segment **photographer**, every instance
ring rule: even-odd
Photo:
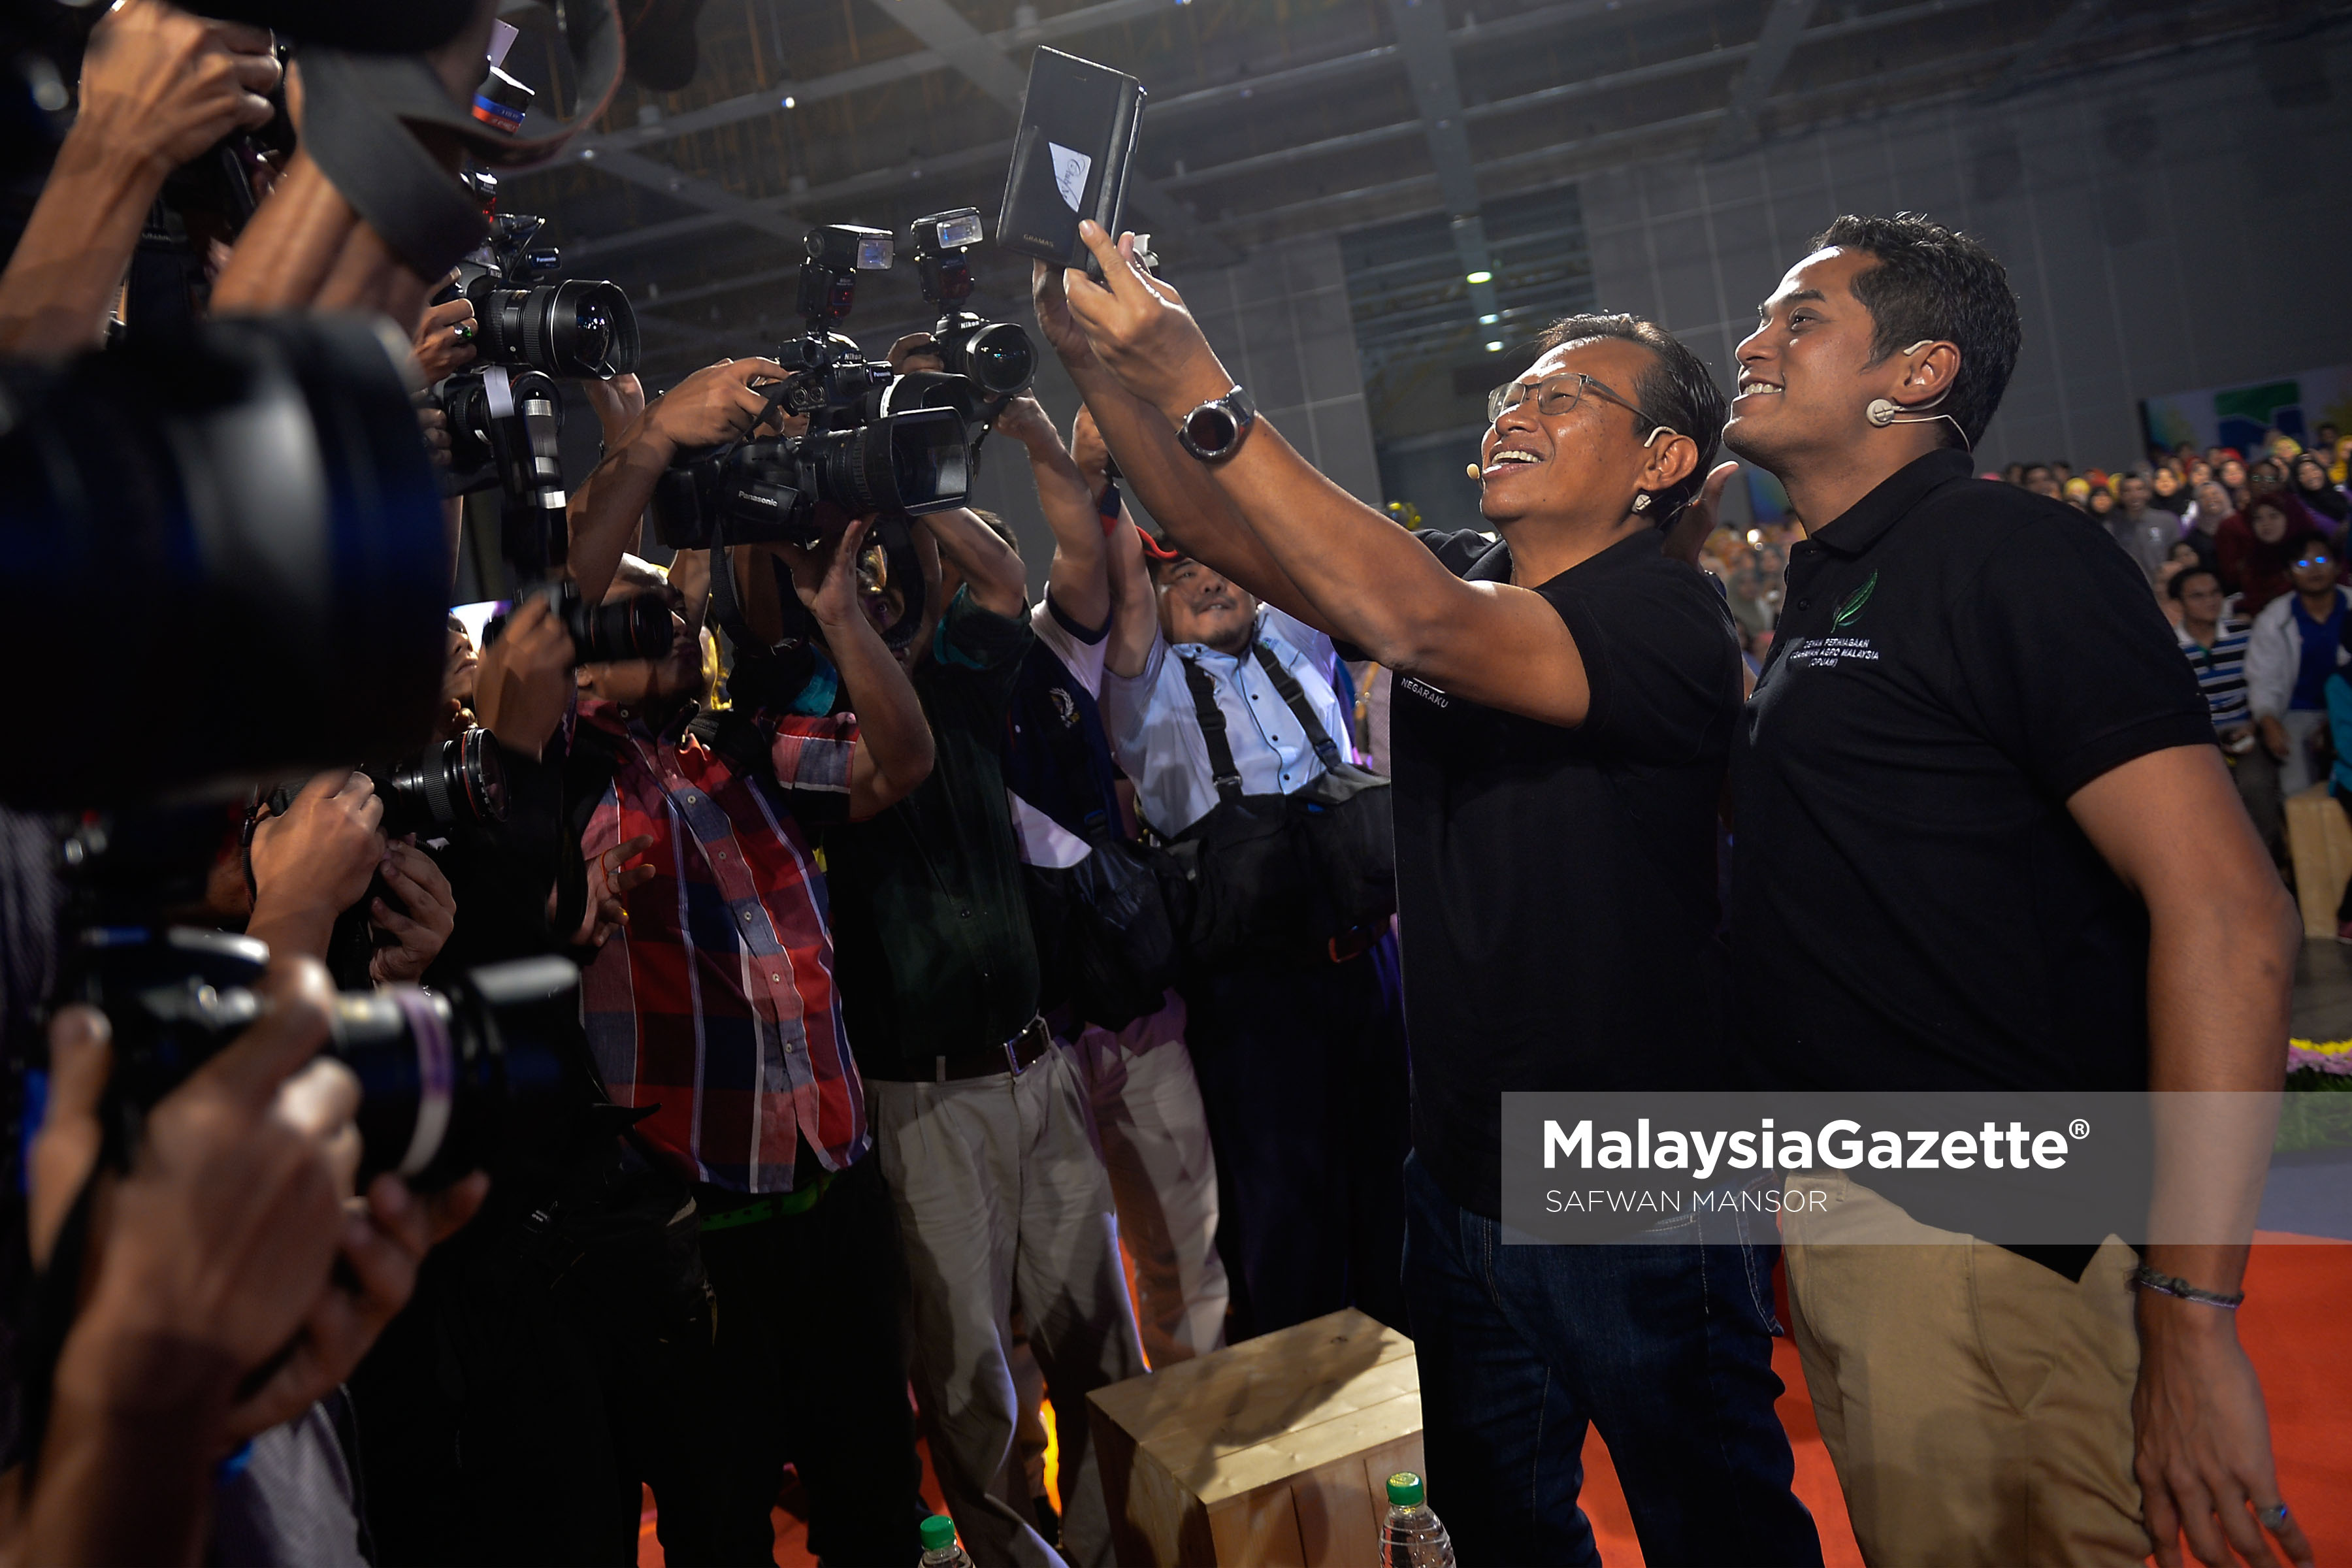
[[[1082,406],[1066,448],[1034,398],[1023,395],[999,415],[995,429],[1023,442],[1055,547],[1045,594],[1029,613],[1034,640],[1024,658],[1013,700],[1012,740],[1004,761],[1024,862],[1034,868],[1065,867],[1090,857],[1099,837],[1125,839],[1127,816],[1098,703],[1116,595],[1142,548],[1108,474],[1108,452]],[[1184,1000],[1171,988],[1157,1006],[1138,1016],[1088,1017],[1074,997],[1047,995],[1046,1016],[1080,1076],[1117,1205],[1122,1241],[1135,1266],[1141,1340],[1151,1366],[1160,1367],[1223,1347],[1229,1286],[1214,1241],[1218,1225],[1217,1180],[1205,1111],[1185,1041]],[[1053,972],[1048,933],[1039,931],[1040,959]]]
[[[953,509],[917,520],[926,607],[917,634],[901,651],[936,741],[940,764],[922,786],[878,820],[831,829],[825,836],[844,1004],[866,1076],[879,1158],[896,1204],[910,1275],[916,1388],[943,1495],[966,1546],[981,1563],[1059,1561],[1034,1527],[1030,1498],[1010,1493],[1018,1410],[1010,1365],[1012,1309],[1017,1300],[1056,1408],[1062,1458],[1062,1552],[1074,1563],[1108,1562],[1110,1532],[1085,1412],[1087,1392],[1144,1370],[1118,1254],[1110,1186],[1087,1133],[1082,1085],[1038,1013],[1038,970],[1002,759],[1014,683],[1032,639],[1020,558],[971,511]],[[895,584],[868,603],[869,613],[893,622],[904,607]]]
[[[37,1268],[79,1266],[79,1306],[55,1366],[47,1433],[14,1556],[31,1563],[196,1563],[204,1550],[216,1464],[241,1443],[302,1413],[349,1373],[409,1293],[420,1258],[478,1205],[487,1184],[478,1174],[426,1201],[387,1174],[375,1180],[356,1215],[344,1210],[360,1150],[352,1121],[359,1089],[346,1068],[318,1059],[334,998],[315,961],[279,959],[261,984],[264,1016],[152,1110],[131,1165],[75,1219],[104,1142],[99,1113],[112,1059],[105,1017],[85,1007],[63,1010],[50,1030],[52,1075],[46,1115],[31,1150],[31,1245]]]
[[[232,131],[258,127],[270,120],[280,73],[267,30],[193,16],[159,0],[123,0],[97,23],[84,58],[78,113],[0,283],[0,355],[53,357],[97,346],[152,205],[172,171],[203,153]]]
[[[889,1200],[866,1125],[866,1098],[835,988],[835,951],[810,827],[877,816],[908,795],[931,769],[933,742],[914,691],[858,603],[857,569],[866,524],[858,519],[814,552],[781,545],[739,548],[714,561],[684,552],[675,572],[684,627],[666,659],[590,667],[569,742],[566,797],[591,867],[621,883],[622,921],[586,972],[589,1041],[612,1098],[646,1113],[635,1136],[692,1188],[718,1324],[710,1367],[676,1405],[683,1453],[677,1490],[655,1483],[665,1549],[683,1561],[764,1561],[772,1550],[772,1506],[784,1462],[796,1464],[811,1498],[811,1546],[825,1561],[889,1563],[917,1556],[922,1509],[898,1324],[898,1261]],[[629,418],[572,502],[571,559],[583,596],[636,592],[625,548],[671,458],[742,435],[767,403],[751,384],[783,373],[757,358],[708,367]],[[738,647],[731,710],[699,712],[701,582],[724,570],[755,639],[781,635],[780,565],[838,670],[845,712],[795,712],[762,647]]]

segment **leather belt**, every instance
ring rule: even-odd
[[[1052,1043],[1050,1032],[1043,1017],[1039,1016],[1001,1044],[949,1056],[934,1057],[934,1082],[955,1081],[1009,1074],[1017,1077],[1045,1054]]]

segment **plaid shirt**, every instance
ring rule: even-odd
[[[847,1169],[868,1147],[862,1086],[841,1019],[824,879],[800,820],[845,816],[856,717],[757,716],[773,768],[745,774],[686,731],[690,707],[659,735],[625,709],[583,695],[576,721],[617,754],[614,777],[583,832],[583,855],[590,862],[629,838],[650,834],[652,879],[625,895],[628,921],[597,954],[583,976],[587,1037],[607,1089],[619,1105],[660,1107],[636,1131],[695,1178],[735,1192],[790,1191],[801,1139],[828,1171]]]

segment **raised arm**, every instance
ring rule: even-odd
[[[1106,578],[1105,532],[1087,476],[1060,437],[1045,412],[1033,396],[1024,395],[1010,401],[997,417],[993,429],[1020,441],[1026,451],[1042,510],[1056,542],[1047,585],[1053,600],[1072,619],[1087,628],[1102,626],[1109,612],[1109,587]]]
[[[934,741],[912,684],[857,602],[856,564],[871,519],[854,521],[835,544],[812,552],[783,544],[773,547],[792,564],[794,590],[822,630],[859,728],[852,760],[849,812],[852,820],[866,821],[905,797],[927,778],[934,763]]]
[[[956,567],[969,584],[973,602],[982,609],[1009,619],[1022,618],[1027,607],[1025,570],[1019,555],[968,509],[958,509],[928,514],[918,520],[933,536],[943,560]]]
[[[571,573],[585,603],[599,604],[638,531],[658,479],[678,452],[714,446],[746,434],[769,404],[751,384],[783,377],[783,367],[763,358],[722,361],[695,373],[628,421],[604,458],[571,498],[568,511]]]
[[[1122,510],[1119,526],[1115,531],[1110,543],[1111,624],[1104,667],[1112,674],[1129,679],[1142,675],[1160,628],[1156,590],[1150,577],[1139,529]]]
[[[279,69],[266,30],[202,19],[155,0],[128,0],[97,23],[85,56],[78,113],[0,282],[0,351],[16,357],[47,357],[96,348],[153,201],[171,173],[235,130],[262,126],[275,112],[265,96],[278,85]]]
[[[1041,330],[1068,369],[1124,478],[1171,539],[1189,554],[1206,563],[1261,599],[1328,631],[1319,611],[1253,533],[1242,513],[1175,440],[1171,425],[1149,405],[1132,395],[1097,356],[1084,331],[1069,312],[1063,276],[1038,261],[1033,268],[1033,298]]]
[[[2216,748],[2198,744],[2158,751],[2116,768],[2076,791],[2068,808],[2116,873],[2145,900],[2149,913],[2149,1084],[2158,1093],[2155,1236],[2196,1238],[2150,1241],[2147,1267],[2211,1293],[2238,1291],[2265,1177],[2284,1064],[2294,966],[2300,945],[2300,921],[2244,812]],[[2262,1390],[2227,1310],[2141,1289],[2136,1305],[2142,1355],[2134,1402],[2137,1471],[2158,1562],[2177,1566],[2183,1531],[2203,1562],[2225,1561],[2224,1535],[2249,1562],[2271,1561],[2253,1518],[2281,1502]],[[2214,1112],[2235,1097],[2168,1098],[2165,1091],[2247,1091],[2248,1116],[2233,1121]],[[2292,1520],[2273,1531],[2292,1563],[2309,1564],[2311,1551]]]
[[[1219,492],[1275,564],[1321,613],[1315,623],[1385,665],[1417,675],[1471,700],[1560,725],[1580,724],[1591,708],[1590,682],[1573,637],[1552,606],[1528,589],[1501,584],[1464,582],[1444,567],[1413,536],[1324,477],[1261,418],[1228,459],[1202,465],[1175,447],[1178,461]],[[1108,374],[1126,388],[1136,413],[1174,447],[1173,421],[1199,402],[1223,395],[1234,384],[1175,293],[1146,274],[1096,226],[1083,230],[1103,263],[1110,288],[1096,285],[1074,270],[1065,275],[1070,311]],[[1687,440],[1664,442],[1648,452],[1660,489],[1684,477],[1696,458]],[[1530,399],[1489,435],[1490,443],[1512,433],[1510,421],[1538,418]]]

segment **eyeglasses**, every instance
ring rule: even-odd
[[[1505,414],[1520,405],[1531,394],[1536,396],[1538,412],[1547,416],[1560,416],[1576,409],[1588,389],[1595,396],[1634,414],[1652,430],[1643,444],[1648,447],[1661,434],[1672,437],[1681,434],[1590,375],[1580,373],[1567,373],[1549,377],[1532,385],[1517,380],[1491,390],[1486,400],[1490,425],[1497,422]]]

